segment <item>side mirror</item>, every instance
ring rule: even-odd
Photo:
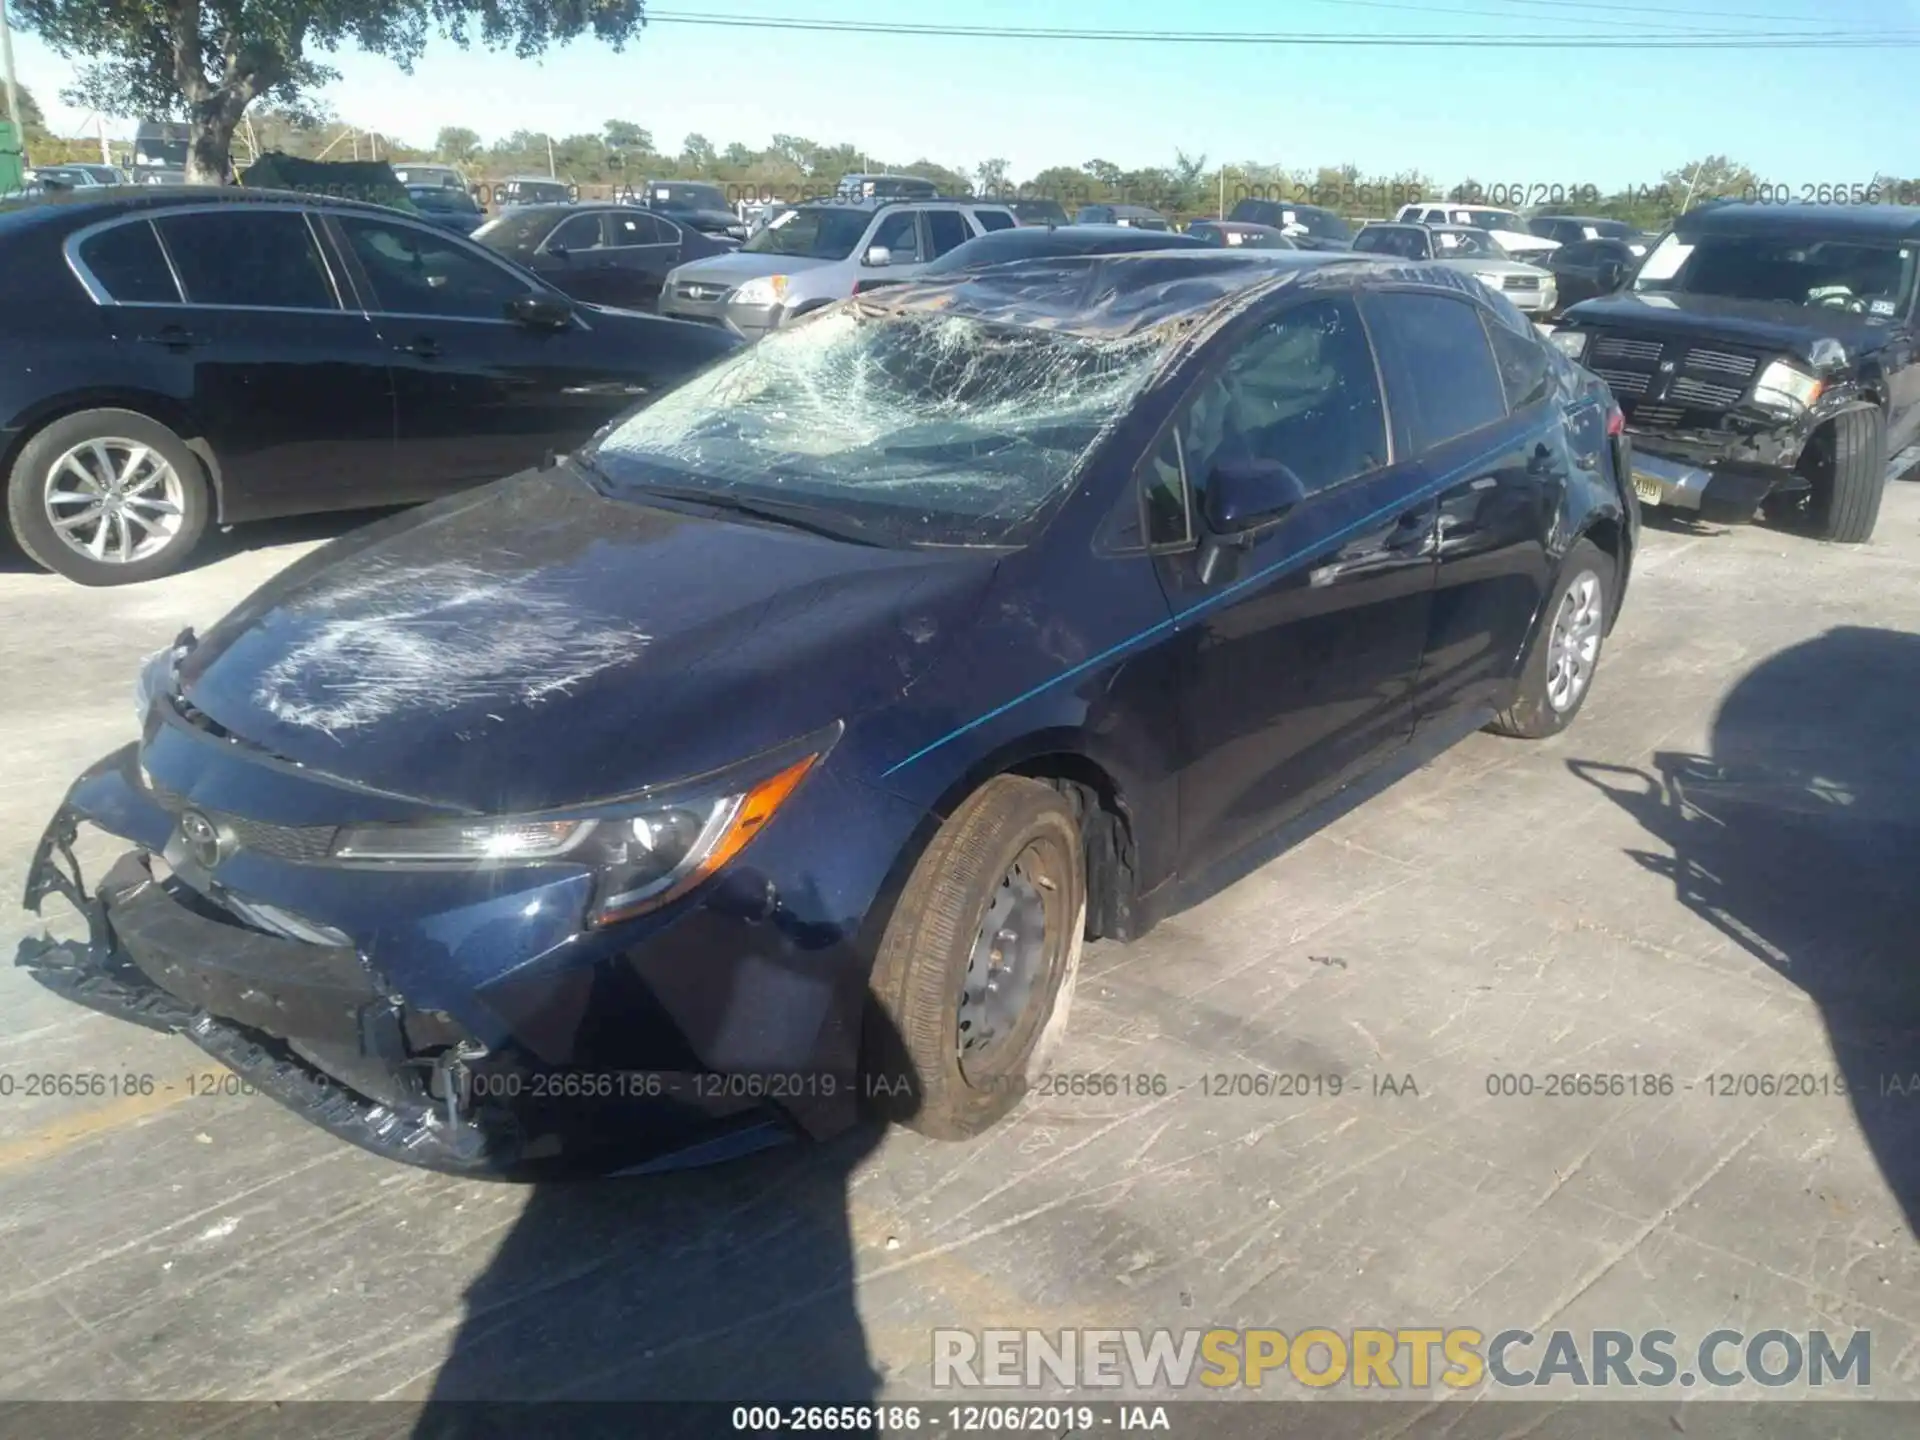
[[[515,297],[507,302],[505,309],[508,320],[531,328],[554,329],[562,328],[571,322],[575,311],[572,303],[556,296],[542,293],[531,293]]]
[[[1282,462],[1268,459],[1236,459],[1219,462],[1209,475],[1203,501],[1205,519],[1215,538],[1227,543],[1244,543],[1247,533],[1278,517],[1307,498],[1307,489],[1300,477]]]
[[[1622,262],[1616,259],[1607,259],[1602,261],[1598,267],[1597,280],[1602,291],[1610,293],[1621,289],[1625,282],[1625,268]]]
[[[1277,519],[1308,496],[1305,485],[1285,463],[1263,459],[1221,461],[1210,473],[1203,497],[1203,513],[1207,527],[1198,556],[1198,579],[1202,585],[1228,582],[1237,574],[1240,553],[1249,548],[1255,531],[1264,524]]]
[[[885,246],[875,245],[868,248],[863,257],[863,265],[870,267],[885,267],[893,264],[890,249]]]

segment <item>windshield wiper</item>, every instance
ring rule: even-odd
[[[576,453],[574,461],[593,476],[603,494],[616,489],[667,500],[696,505],[766,521],[848,543],[884,548],[885,543],[869,534],[871,527],[851,517],[817,506],[762,497],[749,497],[701,486],[678,486],[641,480],[616,478],[594,459]]]

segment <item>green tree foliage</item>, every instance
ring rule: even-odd
[[[462,165],[469,163],[481,152],[480,136],[470,128],[458,126],[447,126],[440,129],[436,136],[433,148],[434,155],[449,164]]]
[[[618,47],[644,26],[643,0],[255,0],[13,0],[21,25],[80,66],[77,83],[63,98],[103,113],[183,117],[190,126],[188,178],[218,182],[228,176],[233,135],[252,102],[263,99],[292,104],[337,74],[314,56],[350,43],[410,68],[434,33],[463,46],[477,42],[528,57],[588,32]]]

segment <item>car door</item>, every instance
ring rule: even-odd
[[[561,324],[529,324],[509,318],[509,305],[528,296],[553,294],[473,242],[399,218],[341,210],[325,218],[391,361],[397,417],[397,467],[403,484],[418,497],[494,478],[540,463],[546,453],[571,449],[654,386],[657,357],[646,345],[611,344],[577,314]]]
[[[657,304],[666,274],[681,261],[683,238],[680,226],[673,221],[638,209],[602,212],[606,233],[603,262],[608,284],[604,303],[631,309],[653,309]]]
[[[1437,492],[1437,578],[1415,700],[1416,719],[1422,723],[1502,700],[1550,581],[1549,548],[1571,479],[1572,449],[1565,413],[1559,405],[1545,348],[1536,337],[1519,333],[1468,296],[1426,291],[1377,291],[1364,296],[1360,305],[1383,356],[1389,401],[1401,443],[1422,454],[1429,485]]]
[[[924,217],[928,240],[928,261],[935,259],[974,237],[975,231],[967,216],[959,209],[942,209],[925,210]]]
[[[570,295],[593,302],[604,302],[608,281],[604,226],[599,212],[590,211],[565,216],[536,248],[531,268],[543,278]]]
[[[1412,729],[1410,694],[1426,636],[1432,595],[1435,506],[1420,494],[1421,466],[1393,447],[1373,348],[1352,298],[1339,296],[1304,300],[1254,322],[1200,380],[1142,465],[1156,542],[1164,545],[1189,526],[1198,545],[1163,555],[1158,564],[1182,657],[1180,709],[1185,756],[1180,783],[1181,864],[1191,874],[1225,857],[1406,743]],[[1220,543],[1205,516],[1223,465],[1282,463],[1298,478],[1306,498],[1248,535],[1242,548],[1209,559]]]
[[[386,503],[395,461],[395,403],[385,351],[367,318],[347,306],[306,211],[295,205],[225,204],[154,214],[153,231],[180,291],[180,304],[129,308],[120,335],[154,356],[170,375],[169,391],[187,396],[199,436],[211,450],[217,472],[223,521]]]

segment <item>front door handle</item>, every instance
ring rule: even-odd
[[[442,353],[439,343],[435,338],[422,336],[409,343],[395,346],[394,349],[402,353],[409,353],[424,359],[438,359]]]
[[[1394,552],[1419,551],[1431,541],[1435,517],[1431,511],[1424,509],[1403,514],[1382,543],[1382,548]]]
[[[178,325],[167,325],[156,333],[137,337],[143,343],[160,345],[173,350],[182,351],[203,346],[209,342],[206,337],[195,334]]]

